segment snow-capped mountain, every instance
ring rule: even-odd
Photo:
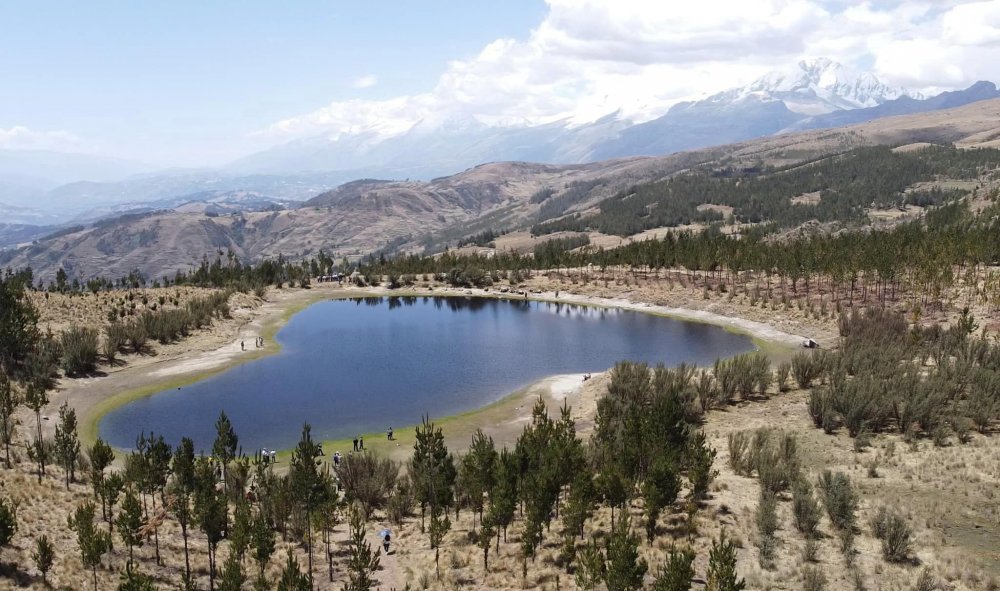
[[[790,111],[811,116],[841,110],[873,107],[904,96],[918,100],[924,98],[920,93],[882,83],[876,76],[868,72],[856,72],[841,64],[824,57],[801,61],[789,68],[773,71],[745,86],[724,91],[705,99],[714,103],[729,103],[745,100],[751,97],[761,101],[782,101]]]
[[[228,170],[244,174],[342,170],[365,171],[366,175],[384,178],[429,178],[453,173],[484,162],[507,160],[524,160],[545,163],[577,163],[611,157],[664,154],[675,151],[733,142],[776,133],[806,118],[838,111],[871,108],[902,98],[921,100],[920,94],[885,84],[871,73],[858,72],[826,58],[814,58],[766,74],[746,86],[731,88],[698,101],[677,103],[665,111],[650,113],[651,99],[638,97],[629,105],[610,104],[607,97],[587,109],[588,115],[577,114],[539,124],[516,120],[489,121],[464,113],[435,113],[408,124],[394,119],[390,130],[384,126],[296,140],[247,157],[232,164]]]

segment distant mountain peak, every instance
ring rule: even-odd
[[[890,86],[882,82],[871,72],[857,72],[824,56],[802,60],[790,67],[769,72],[746,86],[721,93],[715,97],[733,100],[740,100],[752,97],[762,100],[781,100],[792,111],[804,114],[813,115],[844,109],[852,109],[872,107],[905,96],[916,99],[924,98],[919,93],[903,88]]]

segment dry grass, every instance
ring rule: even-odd
[[[750,589],[801,589],[806,541],[792,523],[790,495],[784,493],[778,502],[778,543],[772,570],[758,566],[754,513],[758,501],[759,482],[734,474],[728,465],[726,437],[735,430],[777,426],[796,435],[805,470],[813,481],[823,468],[847,473],[861,494],[855,549],[849,568],[828,518],[822,516],[813,565],[825,574],[828,589],[852,589],[859,578],[867,589],[911,589],[924,567],[953,590],[987,589],[1000,575],[1000,437],[975,435],[965,446],[952,439],[947,447],[937,447],[925,439],[911,446],[898,435],[877,435],[872,446],[859,454],[846,434],[830,436],[813,427],[806,409],[807,392],[793,390],[761,402],[742,403],[708,415],[704,428],[711,444],[719,451],[715,466],[719,473],[709,498],[690,525],[679,505],[662,517],[660,532],[652,545],[642,544],[640,551],[655,573],[671,544],[690,544],[696,551],[695,576],[705,578],[709,542],[724,528],[738,544],[738,566]],[[382,588],[443,589],[577,589],[575,581],[557,562],[562,537],[560,521],[554,520],[534,561],[528,563],[525,576],[519,550],[520,522],[511,527],[498,555],[491,547],[489,571],[483,571],[481,550],[470,541],[474,517],[464,510],[446,537],[440,555],[441,579],[435,575],[434,554],[416,516],[394,527],[393,553],[383,557],[383,569],[377,574]],[[21,528],[12,546],[0,552],[0,563],[17,563],[15,578],[0,578],[0,589],[18,582],[42,589],[30,557],[35,536],[46,533],[57,546],[57,559],[49,578],[58,588],[89,589],[89,574],[81,569],[74,537],[66,526],[66,516],[75,504],[91,496],[89,486],[79,483],[66,492],[57,471],[38,485],[22,452],[23,462],[11,471],[0,471],[0,494],[21,500]],[[629,286],[593,282],[573,284],[567,279],[537,277],[528,283],[529,289],[568,291],[606,297],[627,296],[634,300],[715,311],[765,321],[790,332],[813,334],[830,344],[836,343],[834,315],[818,317],[795,307],[779,310],[752,304],[744,297],[713,293],[707,301],[699,291],[661,280],[631,280]],[[869,517],[880,505],[898,508],[915,532],[913,563],[892,566],[882,561],[879,543],[868,528]],[[139,550],[142,571],[152,573],[164,587],[175,586],[184,561],[177,524],[169,520],[160,532],[165,567],[154,566],[151,546]],[[606,384],[605,376],[597,376],[574,402],[574,414],[583,437],[591,430],[595,398]],[[315,554],[318,589],[342,587],[346,525],[337,527],[336,583],[328,584],[321,548]],[[101,588],[113,588],[123,564],[122,548],[107,557],[99,573]],[[208,588],[205,544],[200,533],[191,536],[200,588]],[[602,508],[587,525],[586,539],[604,536],[610,529],[610,512]],[[305,565],[303,548],[286,542],[276,552],[270,574],[275,577],[286,548],[291,548]],[[385,516],[377,513],[368,527],[372,544],[377,544],[374,534],[385,524]],[[497,442],[511,444],[517,429],[496,431]],[[634,501],[630,509],[637,528],[643,518],[641,501]],[[868,467],[877,462],[877,478],[870,477]],[[454,450],[465,442],[449,440]],[[228,551],[222,544],[220,563]]]

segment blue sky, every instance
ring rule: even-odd
[[[244,151],[240,144],[247,134],[280,119],[307,112],[333,101],[355,98],[377,99],[430,88],[450,60],[473,55],[494,38],[524,36],[543,18],[544,3],[525,0],[491,3],[440,0],[413,2],[311,0],[290,2],[258,1],[26,1],[0,2],[0,129],[21,126],[33,130],[63,130],[79,137],[80,149],[136,157],[155,162],[194,165],[203,158],[212,164]],[[369,88],[355,88],[355,81],[374,74],[378,82]],[[191,158],[177,150],[181,137]]]
[[[967,86],[978,79],[1000,80],[1000,0],[701,0],[694,2],[635,0],[511,0],[503,2],[445,1],[217,0],[12,0],[0,3],[0,149],[48,149],[124,157],[160,166],[215,166],[260,149],[304,137],[363,133],[387,136],[453,118],[475,118],[484,123],[506,125],[559,120],[588,122],[614,111],[638,121],[661,115],[671,104],[748,82],[770,70],[791,68],[800,59],[823,56],[874,73],[885,83],[927,93]]]

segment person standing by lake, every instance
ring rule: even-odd
[[[393,439],[393,430],[390,426],[387,430],[387,440],[392,441]]]
[[[353,438],[353,451],[355,452],[359,451],[358,443],[359,443],[358,437]]]

